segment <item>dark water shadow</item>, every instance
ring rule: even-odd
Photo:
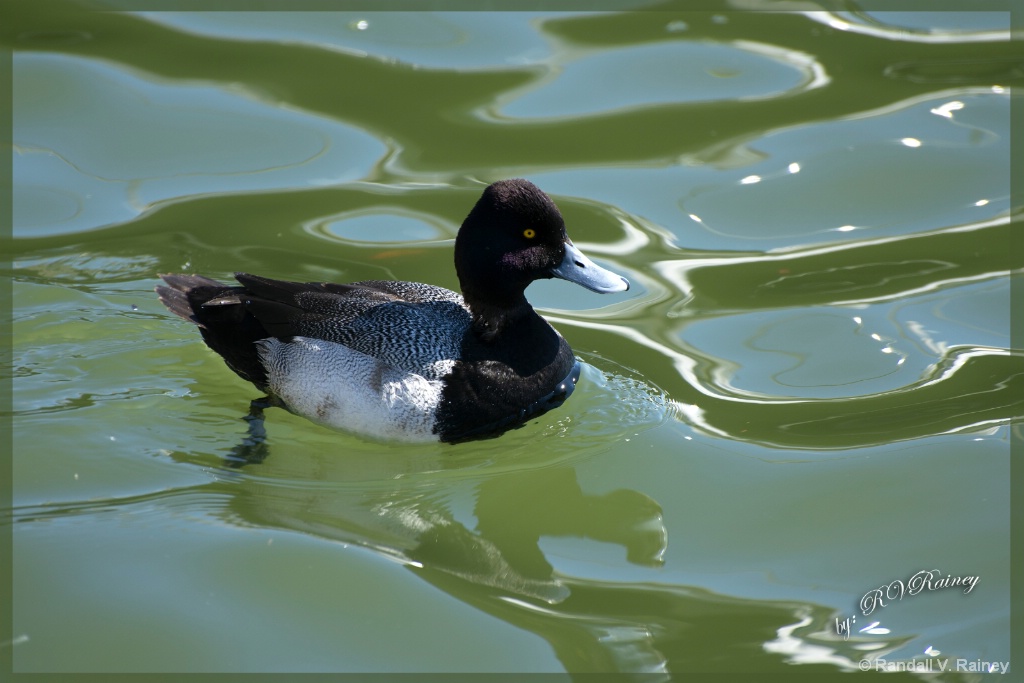
[[[794,671],[836,674],[854,669],[859,658],[856,637],[847,642],[834,634],[831,609],[802,602],[750,600],[717,594],[697,586],[658,583],[658,568],[662,566],[670,535],[658,502],[637,490],[622,488],[598,494],[588,493],[580,483],[575,466],[565,464],[485,478],[473,488],[472,516],[468,520],[437,480],[378,482],[359,487],[278,481],[262,476],[259,464],[238,468],[227,464],[212,483],[188,489],[186,494],[219,501],[212,513],[231,525],[284,530],[338,543],[338,553],[351,552],[351,544],[406,567],[413,575],[465,604],[546,640],[568,673],[619,672],[644,675],[642,680],[664,680],[678,672]],[[632,566],[650,569],[651,581],[620,581],[570,576],[556,569],[542,547],[542,539],[582,539],[619,546]],[[107,510],[180,496],[182,491],[161,493],[104,505]],[[97,510],[87,508],[22,514],[25,522],[49,515],[90,514]],[[873,644],[872,656],[898,649],[908,638]],[[193,457],[178,453],[182,460],[194,463]]]

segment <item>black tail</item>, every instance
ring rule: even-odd
[[[191,299],[196,299],[201,306],[204,294],[203,290],[230,291],[230,287],[211,279],[197,275],[175,274],[164,274],[160,276],[169,286],[157,286],[155,289],[162,303],[173,313],[202,327],[202,323],[194,313]]]
[[[271,336],[254,316],[248,312],[240,296],[244,288],[230,286],[199,275],[177,274],[165,274],[160,276],[168,286],[157,286],[156,291],[160,299],[169,310],[180,317],[197,325],[206,344],[221,356],[232,370],[261,389],[266,389],[266,372],[260,359],[256,342]]]

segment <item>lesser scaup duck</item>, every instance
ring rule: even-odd
[[[499,434],[563,403],[579,377],[579,364],[566,341],[528,303],[523,292],[532,281],[558,276],[600,293],[627,291],[629,281],[591,262],[568,238],[562,217],[553,201],[532,183],[518,178],[488,185],[458,232],[453,256],[463,295],[436,286],[402,281],[366,281],[349,284],[285,282],[237,272],[238,286],[231,286],[197,275],[171,274],[161,276],[167,285],[155,288],[162,302],[174,313],[198,325],[205,341],[237,374],[267,393],[274,403],[318,423],[379,439],[456,442]]]

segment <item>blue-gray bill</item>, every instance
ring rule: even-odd
[[[552,270],[552,275],[578,284],[592,291],[600,293],[612,293],[626,291],[629,287],[628,280],[598,265],[592,261],[570,242],[566,240],[565,247],[565,255],[560,265]]]

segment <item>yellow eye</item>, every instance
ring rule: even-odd
[[[527,228],[522,233],[525,238],[529,239],[533,239],[536,234],[535,230],[531,228]]]

